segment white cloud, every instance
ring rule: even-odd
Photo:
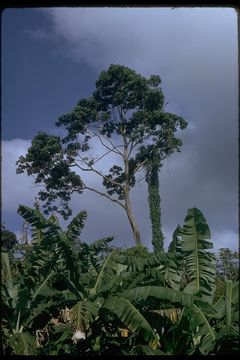
[[[200,70],[207,70],[207,67],[217,67],[214,57],[202,51],[204,47],[210,50],[215,57],[222,55],[222,37],[226,35],[232,24],[233,9],[223,9],[219,8],[207,9],[177,9],[173,10],[168,8],[52,8],[43,10],[51,19],[55,34],[64,40],[67,47],[67,54],[72,57],[74,61],[83,61],[90,64],[98,70],[112,63],[126,64],[135,68],[140,71],[158,70],[162,67],[168,71],[182,77],[193,72],[189,68],[189,62],[201,64]],[[176,62],[176,56],[181,71],[174,66]],[[229,39],[230,43],[224,45],[229,48],[232,44],[233,39]]]
[[[216,231],[217,232],[212,232],[212,239],[214,246],[214,250],[215,252],[219,250],[221,248],[229,248],[236,251],[239,251],[239,235],[238,233],[231,230],[227,230],[227,229],[220,232]]]
[[[31,140],[14,139],[7,141],[2,141],[2,207],[3,213],[12,213],[16,212],[19,204],[23,204],[28,206],[32,206],[34,202],[34,199],[37,193],[37,189],[33,184],[33,179],[29,177],[25,174],[17,175],[16,172],[16,162],[20,155],[25,155],[29,146],[30,146]]]
[[[112,204],[107,200],[96,194],[91,192],[86,192],[81,195],[74,195],[71,202],[73,210],[73,215],[82,210],[86,210],[88,215],[82,235],[82,240],[89,242],[105,236],[114,236],[114,244],[118,246],[134,246],[134,241],[130,227],[125,213],[119,206]],[[9,141],[2,141],[2,207],[3,213],[8,213],[14,216],[20,203],[32,207],[37,191],[33,184],[33,179],[24,174],[20,175],[15,174],[16,168],[15,164],[19,156],[26,153],[31,141],[29,140],[14,139]],[[173,232],[178,224],[183,225],[187,209],[197,204],[192,204],[193,199],[187,199],[191,202],[182,202],[183,195],[173,180],[171,173],[164,169],[161,179],[162,202],[161,200],[163,230],[165,237],[165,248],[167,248],[172,238]],[[147,188],[144,181],[131,192],[133,211],[138,222],[144,245],[151,249],[151,231],[147,198]],[[223,228],[220,232],[214,224],[213,221],[209,222],[208,215],[201,206],[199,208],[205,215],[211,231],[214,244],[214,252],[223,247],[228,247],[232,249],[237,249],[238,243],[238,233],[232,230]],[[186,173],[191,166],[188,153],[184,156],[178,155],[172,160],[173,164],[176,162],[174,172],[176,177],[179,177],[179,172]],[[91,186],[102,190],[98,176],[85,176],[85,180],[90,181]],[[106,170],[110,167],[115,158],[110,156],[105,162],[104,166]],[[101,154],[101,147],[95,143],[95,151]],[[19,238],[21,231],[14,229]],[[174,202],[181,202],[179,206],[174,206]],[[63,226],[66,224],[62,221]],[[185,191],[187,191],[187,185]]]

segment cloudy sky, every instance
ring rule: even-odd
[[[237,102],[237,21],[234,8],[182,8],[178,9],[162,8],[44,8],[28,9],[6,9],[2,15],[2,205],[2,220],[9,229],[18,233],[23,222],[21,217],[16,213],[19,203],[32,206],[37,192],[32,179],[24,175],[16,175],[15,163],[20,154],[25,154],[33,137],[39,130],[56,133],[55,122],[60,115],[71,110],[80,98],[91,95],[100,72],[113,63],[128,66],[145,76],[155,74],[160,76],[167,104],[166,110],[178,114],[188,121],[188,128],[179,134],[183,141],[182,152],[171,156],[165,163],[160,173],[160,182],[163,232],[168,243],[177,224],[183,224],[187,209],[195,206],[203,212],[210,227],[215,250],[221,247],[238,248],[238,190],[238,135]],[[92,193],[87,193],[74,197],[71,203],[75,214],[85,208],[89,215],[81,238],[88,242],[104,236],[115,236],[114,245],[134,246],[134,241],[126,215],[121,208]],[[143,183],[132,192],[133,211],[140,227],[143,243],[151,249],[151,234],[146,187]],[[92,185],[99,186],[97,179],[89,178]]]

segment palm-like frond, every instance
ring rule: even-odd
[[[181,239],[182,231],[183,230],[181,226],[179,225],[178,225],[174,232],[172,237],[172,241],[170,243],[168,249],[168,253],[169,253],[173,254],[174,258],[178,261],[182,260],[182,243]]]
[[[192,294],[201,293],[207,300],[211,301],[214,290],[215,277],[214,258],[213,254],[205,251],[212,248],[213,244],[208,240],[210,237],[210,231],[202,212],[195,208],[192,208],[188,210],[182,232],[182,249],[185,261],[186,261],[186,270],[189,278],[189,282],[183,291]]]
[[[239,296],[240,290],[239,285],[239,281],[237,281],[233,283],[232,286],[232,303],[234,304],[238,304],[239,306]]]
[[[68,226],[67,229],[66,233],[67,237],[73,240],[78,240],[82,230],[84,227],[84,221],[86,220],[87,216],[87,212],[85,211],[81,211],[75,216]]]
[[[155,314],[157,314],[163,317],[165,316],[166,317],[173,323],[177,323],[180,317],[181,313],[181,309],[177,308],[168,308],[166,309],[155,310],[151,310],[148,312]]]
[[[165,287],[155,286],[144,286],[140,287],[137,287],[133,289],[121,292],[121,296],[123,296],[127,298],[132,300],[139,299],[146,299],[149,297],[153,297],[161,299],[168,300],[171,302],[175,303],[179,303],[183,305],[187,305],[190,306],[192,305],[195,298],[190,294],[184,293],[180,291],[173,289]]]
[[[37,351],[36,346],[36,341],[34,337],[30,334],[27,332],[15,332],[11,337],[9,342],[11,346],[13,349],[14,355],[36,355]]]
[[[92,322],[97,315],[99,307],[96,302],[92,302],[87,300],[81,300],[83,301],[79,301],[70,309],[69,313],[70,321],[72,325],[74,332],[79,331],[83,331],[81,332],[86,333],[90,323]]]
[[[97,255],[100,252],[106,249],[107,246],[109,242],[111,242],[113,239],[113,237],[104,237],[106,238],[99,239],[88,245],[90,253],[91,252],[95,252],[93,253]]]
[[[29,207],[21,205],[19,205],[18,212],[33,228],[36,228],[43,231],[44,236],[46,236],[53,239],[57,234],[58,226],[52,222],[51,221],[47,221],[45,218],[38,210],[29,208]]]
[[[61,228],[58,222],[53,219],[47,220],[38,210],[34,210],[20,204],[18,212],[32,227],[42,231],[42,235],[41,244],[45,250],[47,250],[54,254],[54,258],[53,262],[57,264],[64,262],[67,270],[69,270],[71,275],[71,279],[77,283],[79,278],[79,271],[77,266],[77,262],[76,255],[73,251],[73,244],[71,240]],[[73,223],[69,228],[69,233],[76,234],[76,223],[81,220],[77,217]],[[37,260],[39,263],[40,259]]]
[[[118,317],[124,325],[126,325],[132,332],[141,333],[143,337],[149,344],[153,348],[160,346],[159,339],[157,335],[153,329],[144,317],[134,305],[128,300],[118,296],[113,296],[109,295],[103,305],[103,307],[108,309]]]
[[[178,225],[173,234],[172,240],[169,245],[167,256],[168,260],[167,259],[166,264],[162,272],[164,275],[166,281],[169,286],[177,290],[181,289],[180,288],[180,284],[182,277],[183,274],[182,269],[183,258],[182,249],[182,242],[180,237],[182,233],[182,226]]]
[[[165,254],[161,252],[157,252],[159,253],[151,253],[144,257],[140,256],[126,255],[118,255],[116,258],[118,262],[122,264],[127,266],[128,271],[137,272],[142,271],[147,268],[158,268],[162,266],[163,267],[165,262],[167,261],[167,258]]]
[[[231,280],[227,280],[225,286],[225,293],[223,297],[222,295],[214,305],[216,312],[212,317],[215,318],[219,319],[224,318],[225,320],[225,326],[229,326],[233,323],[232,322],[239,318],[239,282],[232,283],[232,281]]]
[[[227,280],[226,282],[225,291],[225,304],[226,322],[226,326],[230,326],[232,318],[232,282],[231,280]]]
[[[169,285],[168,286],[176,290],[179,290],[180,288],[180,284],[182,276],[181,265],[175,258],[171,253],[167,253],[168,259],[163,269],[161,269],[161,273],[164,278],[165,282]]]
[[[96,279],[94,286],[90,291],[92,295],[101,292],[108,290],[112,287],[115,276],[117,273],[118,267],[116,261],[114,257],[115,253],[115,251],[113,251],[106,259],[103,264],[99,273]]]
[[[204,314],[201,310],[197,305],[193,304],[188,310],[188,316],[190,321],[190,325],[189,329],[193,334],[193,341],[195,345],[199,347],[200,352],[204,355],[208,354],[214,347],[216,339],[216,333],[214,329],[212,327]]]
[[[1,252],[2,274],[2,279],[9,291],[11,291],[13,287],[13,282],[11,268],[9,259],[9,255],[7,252],[3,251]]]

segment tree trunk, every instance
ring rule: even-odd
[[[165,249],[163,247],[164,243],[164,237],[162,232],[161,219],[160,197],[159,186],[159,178],[158,174],[159,168],[159,161],[153,160],[154,161],[147,165],[147,169],[146,180],[148,184],[148,199],[150,211],[150,216],[152,228],[152,244],[155,252],[162,251]]]
[[[127,215],[131,226],[135,241],[136,246],[142,246],[140,234],[138,227],[138,226],[135,220],[132,212],[130,199],[129,197],[129,193],[128,191],[126,192],[125,190],[125,202]]]
[[[125,134],[125,130],[123,134],[124,146],[124,164],[125,168],[124,170],[125,176],[124,197],[127,215],[130,223],[135,241],[135,245],[138,246],[142,246],[140,234],[138,227],[138,226],[133,215],[129,194],[129,188],[130,190],[129,181],[129,168],[128,149],[128,145]]]

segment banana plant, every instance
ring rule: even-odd
[[[238,285],[227,282],[225,295],[213,304],[214,280],[214,262],[212,254],[207,251],[212,247],[209,228],[203,215],[197,208],[189,209],[183,227],[177,227],[167,253],[162,252],[151,254],[147,252],[140,254],[109,249],[108,245],[112,238],[106,238],[87,244],[79,240],[86,216],[86,212],[80,212],[69,224],[66,231],[62,230],[57,218],[53,215],[47,220],[38,210],[20,206],[19,212],[32,228],[33,243],[24,260],[24,271],[17,281],[12,274],[8,254],[2,254],[3,272],[3,300],[4,312],[3,331],[7,345],[6,349],[13,354],[30,354],[57,355],[61,352],[75,354],[107,354],[114,353],[134,355],[139,354],[155,355],[202,354],[217,354],[222,348],[221,341],[228,341],[229,337],[236,340],[238,330],[236,321],[238,309]]]
[[[188,278],[188,282],[183,291],[192,294],[199,294],[210,303],[212,302],[215,288],[215,266],[214,255],[208,251],[208,250],[213,248],[213,244],[210,240],[210,231],[205,219],[201,211],[194,207],[188,210],[184,225],[182,231],[182,253],[185,260],[186,272]]]
[[[224,348],[227,343],[227,351],[238,351],[239,347],[239,338],[240,334],[239,325],[239,281],[233,283],[231,280],[227,280],[225,284],[225,294],[218,299],[218,301],[213,305],[216,310],[216,314],[211,317],[210,320],[215,321],[216,325],[215,326],[217,330],[216,344],[217,354],[224,353]]]
[[[167,254],[168,260],[166,263],[165,267],[163,269],[163,273],[165,278],[168,285],[169,286],[176,290],[180,290],[182,277],[183,277],[183,263],[182,242],[181,238],[182,230],[182,226],[178,225],[173,234],[172,241],[170,242]]]
[[[52,312],[60,311],[59,300],[63,297],[61,292],[54,288],[53,284],[62,267],[69,273],[69,283],[76,278],[79,278],[75,255],[72,248],[72,244],[79,232],[76,227],[83,228],[83,221],[86,216],[85,211],[78,214],[69,225],[66,233],[62,231],[57,218],[52,215],[48,220],[44,218],[38,209],[32,209],[20,205],[18,211],[23,217],[32,227],[32,240],[31,250],[23,260],[25,262],[24,271],[22,276],[18,275],[18,282],[15,284],[12,278],[8,255],[7,253],[2,253],[2,257],[4,264],[4,277],[5,281],[3,286],[4,300],[4,304],[7,309],[6,314],[11,314],[4,321],[5,329],[8,329],[8,349],[12,348],[13,354],[21,354],[28,355],[35,354],[37,346],[35,334],[36,326],[40,326],[39,323],[45,326],[52,316]],[[74,289],[78,294],[78,289]]]
[[[64,295],[65,299],[60,305],[69,304],[65,311],[69,311],[69,322],[72,328],[74,340],[85,338],[91,331],[91,324],[107,309],[124,324],[137,333],[140,332],[144,340],[148,342],[152,347],[156,347],[158,343],[158,339],[157,335],[138,310],[134,306],[131,302],[123,298],[118,298],[118,302],[122,304],[116,313],[116,296],[111,295],[111,289],[118,274],[120,274],[123,267],[115,261],[114,252],[105,258],[101,266],[94,260],[93,251],[97,252],[103,249],[104,244],[110,241],[110,238],[103,239],[90,246],[83,246],[83,250],[89,255],[85,261],[85,269],[80,267],[80,272],[78,265],[81,255],[81,249],[77,256],[73,251],[73,244],[80,234],[82,224],[83,214],[75,218],[70,224],[66,232],[61,229],[57,219],[52,216],[47,220],[39,211],[28,208],[24,206],[20,206],[18,211],[33,228],[37,228],[38,232],[34,232],[34,250],[31,255],[30,260],[30,266],[25,277],[31,280],[36,271],[45,276],[43,283],[38,288],[36,293],[30,297],[30,307],[32,311],[33,303],[39,301],[41,296],[53,293],[52,282],[57,276],[60,269],[62,270],[62,279],[66,286]],[[92,278],[88,284],[83,287],[82,278],[86,280],[86,267],[91,264],[90,271]],[[33,325],[33,317],[31,317],[27,325]],[[49,311],[48,306],[41,310]],[[42,304],[38,304],[38,308],[42,308]],[[36,315],[36,308],[35,311],[35,319],[39,314]],[[47,257],[47,252],[52,255]],[[56,299],[57,295],[55,292],[54,296]],[[66,271],[71,275],[69,277]]]
[[[36,311],[37,305],[36,301],[34,304],[35,298],[39,295],[43,295],[44,286],[47,284],[47,279],[41,282],[37,281],[34,289],[31,288],[25,283],[23,277],[19,282],[19,276],[17,284],[12,278],[11,269],[9,265],[8,253],[2,254],[4,276],[4,282],[2,285],[2,297],[3,315],[2,322],[4,335],[4,353],[11,355],[12,353],[16,355],[36,355],[37,351],[37,346],[35,338],[29,326],[27,326],[27,322],[40,314]],[[38,296],[38,305],[40,300]],[[46,302],[46,298],[42,302]],[[35,310],[35,315],[32,314]]]

